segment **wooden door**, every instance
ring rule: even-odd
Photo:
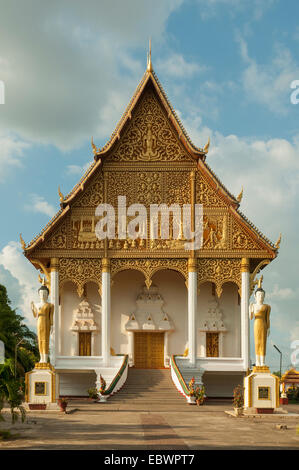
[[[91,332],[79,332],[79,356],[91,356]]]
[[[208,332],[210,333],[206,333],[206,357],[219,357],[219,333],[212,333]]]
[[[164,368],[164,333],[148,332],[135,332],[134,335],[134,364],[136,368],[148,368],[152,369],[159,368]]]

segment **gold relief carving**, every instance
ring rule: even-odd
[[[118,204],[118,196],[126,196],[126,202],[127,206],[128,206],[139,201],[136,196],[136,189],[138,182],[138,176],[136,172],[120,171],[109,171],[105,173],[107,180],[107,196],[106,201],[110,204],[116,209]]]
[[[188,277],[188,261],[185,259],[166,259],[162,258],[156,259],[111,259],[111,277],[113,278],[115,275],[117,273],[124,270],[131,269],[140,271],[144,274],[145,278],[145,283],[148,289],[152,283],[152,276],[158,271],[164,269],[169,269],[177,271],[182,274],[186,281]]]
[[[45,242],[44,248],[48,249],[63,249],[67,248],[67,220],[65,220]]]
[[[67,281],[72,281],[76,285],[78,296],[82,297],[84,293],[84,287],[86,283],[92,281],[99,285],[99,292],[101,292],[101,286],[102,264],[101,259],[95,259],[61,258],[59,265],[59,277],[60,287]]]
[[[196,174],[196,197],[195,202],[198,204],[202,204],[209,207],[228,207],[223,200],[211,186],[207,181],[202,174],[198,171]]]
[[[215,215],[216,216],[208,215],[210,216],[204,215],[203,220],[203,249],[227,249],[229,244],[228,227],[228,215],[224,214],[223,216]]]
[[[259,250],[260,248],[256,242],[250,236],[246,234],[244,230],[233,220],[233,230],[232,243],[232,247],[233,249],[244,250]]]
[[[165,203],[169,205],[174,203],[182,205],[185,204],[190,204],[191,200],[190,183],[190,173],[186,171],[170,171],[168,172],[164,172],[164,179],[163,186],[165,189]]]
[[[91,249],[104,249],[104,241],[97,238],[95,232],[95,227],[100,217],[90,216],[86,216],[82,215],[80,216],[72,216],[71,220],[72,224],[71,234],[72,246],[73,249],[84,249],[82,250]]]
[[[77,198],[72,207],[92,207],[96,208],[100,203],[103,203],[103,195],[104,189],[103,178],[103,174],[101,170],[94,178],[91,182],[89,186],[85,188],[83,193]]]
[[[233,282],[237,284],[240,290],[241,288],[241,259],[198,259],[198,287],[205,282],[211,282],[215,283],[217,296],[220,297],[222,292],[222,287],[224,283],[229,282]]]
[[[138,182],[136,198],[136,202],[146,205],[153,204],[162,204],[162,172],[139,172],[138,175]]]
[[[112,157],[109,158],[110,161],[189,161],[192,159],[178,140],[172,127],[163,111],[153,90],[147,90],[136,107],[136,111],[132,117],[131,121],[121,140],[117,146]]]

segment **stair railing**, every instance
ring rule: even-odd
[[[186,397],[187,400],[189,396],[190,396],[188,387],[178,367],[176,362],[175,355],[172,355],[170,360],[171,372],[172,379],[173,381],[180,393]]]
[[[125,382],[127,378],[128,368],[128,360],[129,356],[126,354],[125,356],[124,354],[124,359],[121,366],[119,370],[111,382],[109,386],[102,394],[102,395],[109,396],[115,393],[122,387]]]

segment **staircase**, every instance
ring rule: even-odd
[[[110,403],[142,405],[150,405],[151,407],[157,405],[165,406],[173,408],[174,410],[178,407],[188,408],[186,400],[179,392],[176,388],[171,378],[170,369],[139,369],[129,368],[128,377],[122,389],[110,397],[108,401]]]

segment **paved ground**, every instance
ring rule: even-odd
[[[9,413],[4,413],[7,422],[0,423],[0,429],[10,429],[20,436],[13,440],[0,442],[0,449],[45,449],[92,450],[96,449],[113,450],[146,449],[150,450],[225,449],[299,449],[299,434],[295,433],[299,425],[298,417],[283,417],[271,416],[234,418],[223,412],[231,408],[230,402],[208,403],[201,407],[189,405],[176,411],[165,406],[128,405],[101,404],[80,400],[74,400],[69,403],[68,413],[56,412],[30,412],[27,416],[27,423],[11,426]],[[299,412],[299,405],[288,405],[288,412]],[[276,430],[276,424],[287,424],[287,430]]]

